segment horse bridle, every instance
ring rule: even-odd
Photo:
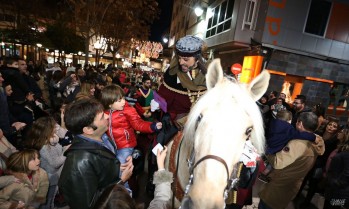
[[[190,188],[193,183],[194,179],[194,169],[202,162],[208,159],[211,159],[217,161],[222,164],[224,165],[227,175],[227,183],[224,190],[223,194],[224,202],[224,209],[226,205],[224,201],[228,198],[228,194],[231,189],[237,189],[238,184],[240,175],[240,171],[239,167],[241,167],[242,162],[239,162],[234,165],[231,175],[229,175],[229,170],[227,164],[224,159],[218,156],[214,155],[206,155],[198,160],[199,161],[195,162],[195,148],[194,144],[190,155],[190,159],[188,159],[189,175],[190,173],[189,181],[185,188],[184,197],[182,201],[181,205],[179,209],[187,209],[191,208],[192,201],[189,195]],[[195,130],[197,129],[197,127],[201,120],[203,116],[204,115],[200,114],[197,119]],[[250,127],[246,130],[246,135],[248,136],[245,141],[247,141],[252,130],[252,127]]]

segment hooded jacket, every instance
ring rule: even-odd
[[[39,170],[35,172],[32,176],[32,182],[26,174],[20,173],[12,173],[18,180],[12,183],[0,190],[0,209],[17,208],[18,202],[21,201],[25,203],[27,207],[46,202],[46,195],[48,190],[49,184],[47,173],[43,169],[39,168]]]
[[[107,133],[110,138],[114,140],[117,146],[117,149],[128,148],[134,148],[137,144],[135,131],[138,131],[142,133],[152,133],[155,131],[151,129],[152,122],[148,122],[143,120],[139,115],[136,110],[132,107],[126,102],[123,110],[109,110],[104,112],[109,115],[109,127]]]

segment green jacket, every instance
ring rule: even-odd
[[[87,209],[92,208],[104,188],[109,185],[115,183],[119,180],[119,174],[120,164],[114,153],[97,143],[87,141],[78,136],[75,136],[72,146],[66,151],[65,155],[67,157],[58,183],[60,191],[63,195],[66,202],[67,202],[71,209]]]

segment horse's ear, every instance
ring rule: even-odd
[[[223,70],[221,66],[220,59],[215,59],[209,64],[206,76],[206,81],[207,89],[210,89],[214,87],[219,81],[223,80]]]
[[[248,86],[249,91],[250,90],[252,98],[256,101],[260,99],[266,91],[268,87],[269,83],[270,75],[268,71],[267,70],[263,70]]]

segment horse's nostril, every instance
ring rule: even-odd
[[[184,198],[183,198],[180,209],[188,209],[192,208],[193,203],[190,197],[186,197]]]

